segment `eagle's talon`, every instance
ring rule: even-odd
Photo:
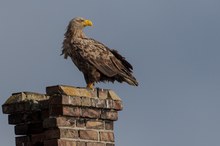
[[[92,90],[94,90],[94,84],[92,83],[88,83],[87,85],[87,89],[88,88]]]

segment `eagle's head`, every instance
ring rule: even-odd
[[[87,26],[92,26],[93,25],[91,21],[87,19],[85,19],[81,17],[77,17],[75,18],[74,18],[70,21],[69,26],[69,27],[71,30],[78,29],[82,29]]]

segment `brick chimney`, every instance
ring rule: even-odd
[[[69,86],[57,85],[57,86],[46,87],[46,94],[42,94],[29,92],[25,92],[13,93],[11,97],[2,105],[3,113],[8,114],[8,120],[9,124],[15,125],[15,134],[19,136],[16,137],[16,146],[114,146],[114,137],[113,124],[118,118],[118,111],[122,110],[122,100],[116,95],[114,91],[105,89],[98,89],[91,90],[84,88],[80,88]]]

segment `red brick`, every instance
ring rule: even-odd
[[[39,133],[41,134],[35,134],[31,135],[31,138],[32,144],[41,143],[43,143],[45,139],[45,137],[44,133]]]
[[[74,107],[64,106],[63,109],[63,115],[69,116],[80,117],[81,115],[81,109],[78,107]]]
[[[43,122],[43,126],[44,128],[48,128],[59,127],[57,125],[56,118],[48,118],[44,120]]]
[[[101,116],[102,119],[104,119],[116,121],[118,119],[118,115],[117,111],[115,111],[103,110]]]
[[[76,122],[76,126],[82,128],[86,127],[85,126],[85,119],[81,118],[79,119],[77,119]]]
[[[58,116],[62,115],[67,116],[80,117],[81,113],[81,109],[78,107],[62,106],[58,106],[52,105],[50,108],[50,115],[53,116]]]
[[[80,141],[79,140],[76,144],[76,146],[86,146],[86,142]]]
[[[36,103],[24,102],[20,102],[18,103],[6,104],[2,105],[3,113],[6,114],[12,114],[21,112],[25,112],[28,111],[26,112],[34,111],[34,109],[37,110],[39,110],[39,108],[35,107],[34,104],[36,105]],[[33,104],[33,108],[32,106]]]
[[[51,140],[45,140],[44,142],[44,146],[59,146],[58,143],[58,139],[53,139]]]
[[[97,96],[98,94],[98,98],[103,99],[107,99],[108,97],[108,90],[106,89],[98,89]]]
[[[60,138],[60,129],[56,128],[58,129],[51,129],[44,132],[45,138],[46,139],[55,139],[56,137],[56,139]]]
[[[9,124],[16,124],[29,123],[36,122],[34,123],[39,122],[41,122],[42,121],[41,112],[37,111],[39,112],[25,113],[20,113],[12,114],[8,116],[8,120]]]
[[[16,137],[16,146],[32,146],[30,138],[27,136],[23,136],[19,137]]]
[[[105,124],[105,129],[108,130],[113,130],[114,129],[114,125],[113,121],[107,121],[106,119]]]
[[[105,100],[101,99],[96,99],[95,98],[91,99],[91,101],[92,105],[91,103],[92,107],[101,108],[105,108],[106,106]]]
[[[62,129],[61,132],[61,137],[64,138],[78,138],[78,131],[73,129]]]
[[[15,134],[18,135],[22,135],[35,134],[43,132],[43,128],[42,123],[33,123],[29,124],[20,124],[15,126]]]
[[[41,122],[42,120],[42,113],[39,111],[35,112],[23,113],[18,113],[9,115],[8,120],[9,124],[17,124],[28,123],[32,123]]]
[[[86,128],[91,129],[104,129],[104,126],[103,121],[87,121],[86,124]]]
[[[97,88],[93,89],[88,91],[90,92],[92,97],[98,97],[97,94]]]
[[[54,95],[56,96],[52,96],[50,99],[50,104],[65,105],[82,106],[81,105],[81,97],[75,97],[63,95]]]
[[[100,140],[103,141],[110,142],[114,142],[114,133],[112,132],[100,132]]]
[[[122,101],[118,100],[107,99],[106,102],[106,108],[109,109],[114,109],[118,111],[122,110],[123,108],[123,106]]]
[[[43,110],[48,110],[49,106],[49,99],[45,100],[38,101],[39,105],[40,103],[40,109]],[[48,96],[48,98],[49,98],[49,97]]]
[[[89,106],[87,107],[91,106],[91,99],[88,97],[82,97],[81,101],[82,99],[82,106]]]
[[[44,132],[46,133],[44,133],[46,137],[46,139],[51,139],[66,138],[78,138],[78,131],[73,129],[60,129],[62,128],[58,129],[58,128],[56,129],[51,129]]]
[[[41,119],[43,120],[49,117],[49,109],[41,111]]]
[[[67,140],[59,139],[51,139],[53,140],[48,140],[44,141],[44,146],[77,146],[76,143],[76,141]]]
[[[64,126],[64,127],[68,126],[69,127],[75,127],[76,119],[71,117],[55,117],[53,118],[49,118],[44,120],[43,125],[44,128],[52,128]]]
[[[122,101],[118,100],[114,100],[116,101],[113,101],[113,109],[120,110],[124,109],[123,108],[123,106]]]
[[[97,109],[87,108],[83,108],[82,111],[82,117],[93,118],[99,118],[101,114],[101,110]]]
[[[87,145],[85,146],[105,146],[105,144],[104,143],[96,142],[87,142]]]
[[[106,102],[106,107],[105,108],[109,109],[113,109],[113,102],[115,102],[111,99],[107,99],[105,100]]]
[[[115,144],[110,143],[106,143],[106,146],[115,146]]]
[[[92,140],[98,140],[98,135],[97,131],[89,130],[80,130],[79,133],[79,135],[81,139]]]

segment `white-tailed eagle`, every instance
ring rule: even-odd
[[[94,83],[98,82],[102,82],[109,81],[114,82],[115,80],[119,82],[126,82],[131,85],[138,86],[138,82],[132,74],[132,70],[133,68],[131,64],[115,50],[109,48],[103,44],[91,38],[88,38],[83,31],[84,27],[93,25],[91,21],[80,17],[76,17],[69,22],[63,43],[63,49],[61,55],[64,55],[64,58],[70,57],[73,62],[84,75],[85,80],[88,88],[93,88]]]

